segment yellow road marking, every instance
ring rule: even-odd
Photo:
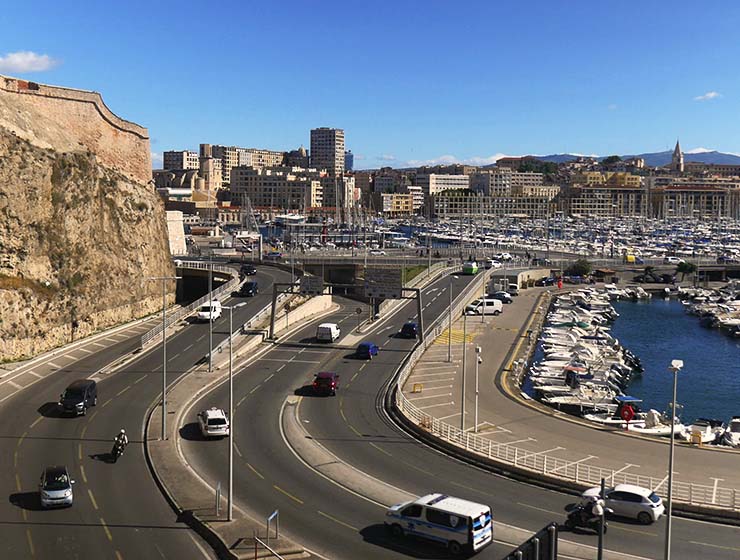
[[[243,397],[238,401],[236,406],[237,408],[246,400],[247,396],[246,395]]]
[[[354,531],[359,531],[357,528],[342,521],[334,517],[319,510],[317,510],[317,513],[328,519],[329,519],[334,522],[350,529]]]
[[[387,455],[388,456],[393,456],[389,452],[383,449],[374,443],[370,442],[372,443],[369,444],[381,452]]]
[[[83,464],[82,466],[81,464],[80,467],[80,471],[82,476],[83,482],[87,484],[87,479]]]
[[[739,551],[740,551],[740,548],[736,547],[724,546],[695,541],[688,541],[692,544],[722,549],[726,550]]]
[[[17,474],[15,475],[16,481],[17,491],[20,492],[22,488],[20,479],[19,474],[15,473]]]
[[[131,388],[131,385],[129,385],[122,390],[116,394],[116,396],[120,396],[121,395],[127,391]]]
[[[28,518],[27,513],[25,509],[23,509],[22,512],[23,519],[24,521],[28,521]]]
[[[355,373],[352,377],[350,381],[354,381],[357,376],[359,375],[359,371]]]
[[[348,426],[355,435],[359,436],[363,435],[361,433],[350,424],[348,424]]]
[[[82,461],[82,448],[81,444],[78,444],[78,460],[81,461]]]
[[[27,435],[27,432],[24,432],[20,437],[17,443],[17,448],[19,448]]]
[[[35,427],[42,419],[43,421],[43,416],[41,416],[35,420],[30,426],[31,429]]]
[[[18,458],[18,454],[17,449],[14,453],[14,468],[17,468]]]
[[[255,475],[264,480],[264,478],[251,464],[247,462],[247,466],[253,471]]]
[[[84,439],[88,426],[89,425],[84,425],[82,431],[81,430],[81,435],[80,437]]]
[[[143,380],[147,377],[147,375],[143,375],[143,376],[139,378],[135,381],[134,380],[134,384],[136,384]]]
[[[276,485],[273,485],[274,488],[288,497],[298,503],[302,505],[304,502],[298,498]]]
[[[112,401],[112,398],[110,398],[102,404],[101,407],[102,408],[104,407]]]
[[[99,509],[96,501],[91,490],[89,488],[87,491],[91,501],[95,510],[97,510]]]
[[[93,412],[89,418],[88,422],[92,422],[95,417],[98,413],[97,409],[96,411]]]
[[[115,551],[116,559],[119,560],[123,560],[123,558],[121,554],[118,550]]]
[[[35,556],[35,549],[32,538],[31,531],[30,529],[26,529],[26,534],[29,548],[31,556]]]
[[[103,527],[105,531],[107,537],[110,542],[112,542],[113,541],[111,532],[110,531],[106,524],[105,520],[101,517],[100,520]]]
[[[261,385],[262,384],[259,384],[253,388],[249,393],[250,394],[251,394],[258,390]]]

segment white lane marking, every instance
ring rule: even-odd
[[[17,389],[21,389],[23,387],[11,380],[7,380],[6,383]]]
[[[91,344],[100,348],[107,348],[107,346],[99,343],[97,342],[92,342]]]
[[[446,381],[448,380],[434,380],[436,381],[431,381],[424,384],[423,389],[423,391],[425,391],[446,388],[452,388],[453,386],[452,384],[448,384],[436,386],[430,386],[431,383],[436,383]]]
[[[556,451],[565,449],[565,448],[558,446],[557,447],[547,450],[546,450],[535,452],[528,453],[518,457],[518,460],[522,460],[527,458],[536,456],[550,453]]]
[[[62,366],[59,365],[54,362],[49,361],[48,363],[46,364],[56,369],[60,369]]]
[[[82,347],[76,349],[78,350],[85,353],[89,355],[94,354],[94,352]]]
[[[191,344],[189,345],[182,350],[185,351],[186,351],[193,347],[193,344]]]
[[[437,418],[437,420],[443,420],[451,418],[458,416],[462,415],[461,414],[460,412],[455,412],[457,413],[449,414],[449,415]]]
[[[416,401],[430,399],[444,397],[448,396],[452,396],[452,395],[452,392],[442,393],[438,395],[422,396],[423,397],[408,398],[408,400],[412,401]]]
[[[37,373],[33,370],[29,370],[25,373],[29,373],[34,376],[40,379],[44,377],[43,376]]]
[[[271,374],[263,381],[265,382],[269,381],[273,376],[274,378],[274,374],[275,373]]]
[[[318,364],[322,362],[320,361],[300,360],[296,360],[293,358],[287,360],[283,359],[271,358],[261,358],[260,361],[271,361],[289,363],[297,363]]]
[[[454,405],[454,401],[450,401],[450,402],[436,404],[423,406],[417,407],[421,410],[425,410],[431,408],[445,406],[449,406]],[[458,416],[461,413],[457,413]]]
[[[285,368],[287,364],[284,364],[280,366],[276,371],[276,372],[280,372],[283,368]]]
[[[80,358],[74,354],[70,352],[70,353],[64,355],[64,358],[68,359],[71,361],[76,361]]]
[[[598,458],[599,457],[590,455],[580,460],[565,463],[565,464],[555,468],[547,471],[547,475],[561,470],[571,466],[576,465],[589,460]]]

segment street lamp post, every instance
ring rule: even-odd
[[[667,506],[665,552],[664,556],[665,560],[670,560],[671,554],[671,533],[672,511],[672,496],[673,472],[675,435],[672,431],[670,438],[669,464],[668,481]],[[673,371],[673,390],[671,420],[671,430],[675,428],[677,384],[677,376],[683,366],[683,360],[672,360],[669,370]]]
[[[165,276],[163,277],[149,277],[148,280],[161,280],[162,284],[162,333],[163,359],[162,382],[162,410],[161,433],[161,440],[167,440],[166,429],[166,388],[167,384],[166,379],[167,355],[166,346],[166,280],[177,280],[181,278],[177,276]]]
[[[465,431],[465,407],[466,385],[466,352],[467,346],[466,335],[467,315],[464,310],[463,315],[463,339],[462,374],[462,387],[461,392],[462,396],[461,401],[461,430]]]
[[[243,302],[232,306],[228,306],[229,312],[229,423],[229,462],[228,485],[228,498],[227,521],[233,521],[233,458],[235,441],[234,436],[234,428],[235,424],[234,419],[233,386],[233,310],[237,308],[245,306],[247,302]]]
[[[208,290],[209,296],[209,349],[208,372],[212,372],[213,331],[213,311],[212,288],[213,262],[209,260]]]
[[[452,345],[452,314],[453,292],[453,279],[457,279],[458,277],[454,275],[450,275],[449,292],[448,322],[448,353],[447,362],[450,363],[452,362],[452,355],[451,351]]]
[[[479,367],[483,362],[481,355],[482,349],[480,346],[476,346],[475,350],[477,355],[475,371],[475,413],[474,417],[475,425],[474,430],[477,434],[478,430],[478,415],[479,393]]]

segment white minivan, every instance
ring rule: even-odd
[[[458,555],[464,552],[473,553],[491,544],[493,533],[491,507],[438,493],[433,493],[411,501],[392,506],[387,510],[385,524],[393,536],[398,537],[409,535],[423,538],[445,544],[452,555]]]
[[[221,317],[222,313],[222,308],[221,304],[219,300],[212,300],[211,302],[207,302],[200,307],[197,314],[197,320],[207,322],[216,320]]]
[[[487,298],[483,299],[479,298],[467,305],[465,309],[465,314],[470,315],[499,315],[503,310],[503,305],[501,301],[497,299]]]
[[[338,325],[334,323],[322,323],[317,327],[316,336],[316,340],[320,342],[333,342],[339,338],[341,333],[340,329]]]

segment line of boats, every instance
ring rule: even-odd
[[[688,426],[680,422],[680,411],[677,406],[675,423],[671,424],[671,415],[652,409],[645,411],[641,409],[642,400],[624,393],[633,378],[644,373],[639,359],[610,334],[610,325],[619,316],[611,304],[612,299],[627,298],[638,299],[633,291],[617,290],[614,285],[603,289],[587,288],[556,296],[552,302],[540,338],[536,359],[529,369],[527,381],[535,397],[545,404],[595,423],[653,436],[675,437],[694,443],[712,443],[740,447],[740,417],[733,417],[726,427],[723,421],[701,418]]]
[[[687,312],[700,317],[700,324],[706,328],[721,328],[730,335],[736,337],[740,337],[740,281],[732,280],[722,287],[717,289],[693,288],[679,288],[678,295]]]

